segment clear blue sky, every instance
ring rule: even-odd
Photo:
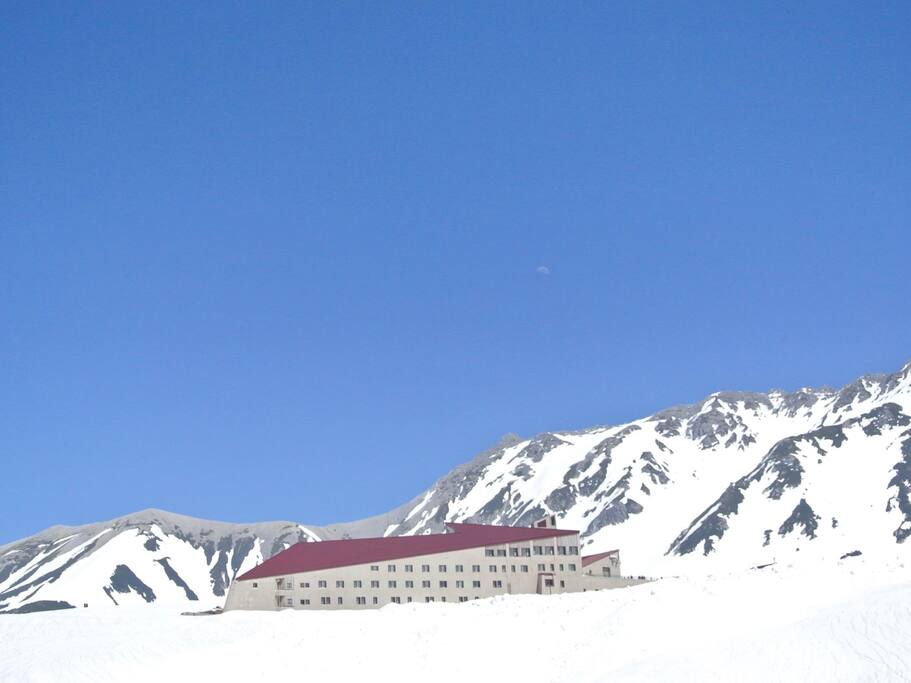
[[[911,355],[911,3],[689,3],[107,3],[5,2],[0,10],[0,480],[0,543],[58,524],[90,522],[153,506],[202,517],[241,521],[285,519],[321,524],[379,513],[403,502],[507,432],[524,434],[623,421],[715,391],[844,383],[865,372],[897,370]]]

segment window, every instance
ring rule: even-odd
[[[464,566],[460,564],[456,564],[458,565],[455,565],[455,571],[456,573],[460,573],[464,572]]]
[[[411,603],[412,601],[412,597],[406,597],[406,601],[407,603]]]
[[[343,605],[343,599],[342,597],[338,597],[337,600],[337,604],[341,605],[342,603]]]
[[[392,603],[399,604],[401,604],[401,598],[399,597],[392,597],[391,599]]]
[[[361,605],[366,605],[366,597],[356,597],[356,604]]]
[[[479,580],[476,580],[472,581],[472,586],[475,588],[479,588],[481,587],[481,583]]]
[[[502,588],[502,581],[498,580],[494,580],[492,583],[494,588]]]
[[[372,587],[370,588],[379,588],[380,584],[378,580],[371,580],[370,586]]]
[[[545,587],[553,587],[554,585],[554,581],[552,578],[548,578],[544,580],[544,583]]]
[[[494,573],[497,572],[497,566],[495,565],[489,565],[489,571]]]
[[[459,588],[464,588],[464,581],[462,580],[457,580],[456,583],[456,587]]]
[[[529,569],[529,567],[530,566],[522,564],[524,565],[521,565],[521,572],[526,573],[528,573]]]
[[[565,581],[563,580],[560,581],[560,586],[561,588],[565,588]]]
[[[439,587],[442,588],[448,588],[447,581],[444,580],[439,582]]]
[[[576,546],[569,546],[569,554],[572,555],[577,555],[578,553],[578,547]]]
[[[568,565],[569,571],[576,571],[577,567],[576,564],[572,563]]]
[[[472,572],[480,572],[480,565],[472,565]]]
[[[527,547],[520,548],[521,552],[521,556],[526,557],[530,557],[531,555],[531,548]]]
[[[252,584],[252,588],[258,588],[258,584],[257,582],[253,582]]]
[[[446,597],[444,596],[442,596],[441,599],[442,602],[446,602]]]
[[[567,553],[567,548],[564,546],[558,546],[558,554],[561,555],[566,555]]]
[[[550,565],[550,571],[555,571],[555,566],[552,562]]]
[[[310,604],[310,600],[308,599],[301,599],[300,601],[300,605],[308,605]]]
[[[424,572],[429,572],[430,570],[430,565],[426,564],[424,564],[423,566],[422,564],[421,571]]]
[[[321,597],[321,604],[324,605],[328,605],[331,603],[331,599],[329,597],[323,596],[325,597]]]
[[[336,583],[336,588],[344,588],[344,584],[345,585],[343,580],[337,580]]]
[[[426,597],[425,598],[425,602],[428,603],[434,602],[434,597],[428,596]]]
[[[518,557],[519,555],[519,548],[517,547],[511,547],[509,550],[509,555],[512,557]]]
[[[545,549],[545,554],[548,555],[553,555],[555,554],[554,547],[552,546],[546,546]]]
[[[537,570],[540,571],[545,571],[546,567],[546,565],[544,564],[538,564],[537,566]]]
[[[378,605],[378,598],[374,596],[372,599],[372,604],[376,605],[377,603]]]
[[[504,547],[504,549],[497,549],[496,554],[499,557],[503,557],[507,556],[507,551]]]
[[[414,586],[414,581],[412,580],[406,580],[405,583],[405,587],[408,588],[413,588]]]
[[[504,565],[502,565],[501,569],[503,573],[506,573],[507,569],[507,567],[504,563]]]
[[[354,580],[353,583],[353,587],[356,588],[361,588],[362,586],[362,581],[360,580]]]
[[[490,557],[496,556],[495,555],[495,550],[491,548],[487,548],[489,549],[485,549],[485,556]]]
[[[430,588],[431,584],[432,583],[428,580],[424,580],[423,582],[422,580],[422,587],[425,588]]]
[[[410,564],[406,564],[404,567],[404,571],[407,572],[413,572],[413,565]]]
[[[543,555],[544,553],[543,546],[535,546],[533,547],[534,551],[534,555]]]
[[[309,588],[310,586],[309,582],[301,582],[299,585],[300,588]]]
[[[321,588],[326,588],[327,586],[327,581],[325,580],[319,580],[318,583],[318,587]]]
[[[394,564],[390,564],[386,566],[389,573],[397,571],[396,570],[396,565]]]
[[[371,565],[370,567],[370,571],[379,571],[379,565]]]
[[[516,571],[516,565],[511,565],[510,567],[510,571],[513,573],[517,572]]]
[[[468,600],[467,596],[458,596],[460,597],[458,599],[460,603],[465,602],[469,601]]]
[[[438,566],[438,569],[440,573],[445,573],[447,570],[447,565],[443,564],[442,564]]]
[[[560,563],[562,564],[559,564],[559,569],[560,571],[564,571],[564,564]]]
[[[395,580],[392,580],[388,581],[388,587],[391,588],[395,588],[397,587],[396,582]]]

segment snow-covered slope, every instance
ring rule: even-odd
[[[554,512],[564,527],[583,530],[587,551],[621,547],[625,571],[651,575],[751,566],[788,558],[802,552],[837,558],[854,551],[894,555],[908,550],[900,545],[911,533],[911,362],[896,374],[867,376],[839,390],[806,388],[795,392],[716,393],[696,404],[673,408],[631,423],[574,432],[545,433],[524,441],[513,437],[448,474],[399,514],[401,521],[388,527],[386,534],[412,534],[441,529],[445,520],[524,524]]]
[[[909,557],[911,522],[911,362],[896,374],[867,376],[839,390],[806,388],[795,392],[717,393],[695,404],[676,407],[627,424],[570,432],[544,433],[528,440],[512,436],[449,473],[413,500],[385,514],[355,522],[316,528],[288,522],[240,525],[204,521],[153,510],[99,524],[72,528],[58,527],[0,549],[0,611],[41,609],[67,605],[180,604],[205,608],[222,602],[229,582],[238,573],[297,541],[360,536],[414,534],[443,531],[445,520],[524,525],[547,514],[557,514],[562,527],[582,530],[586,553],[621,547],[625,573],[654,576],[724,571],[806,557],[835,560],[851,552],[882,558]]]
[[[196,606],[207,608],[222,604],[230,581],[238,574],[294,543],[321,539],[319,530],[285,522],[239,525],[201,520],[156,510],[146,510],[117,520],[79,527],[55,527],[23,541],[0,548],[0,611],[33,611],[83,605],[97,606],[159,603]]]
[[[375,681],[422,682],[521,680],[582,683],[592,681],[907,681],[911,667],[911,589],[906,568],[870,562],[861,557],[819,566],[774,567],[711,578],[665,579],[627,589],[552,596],[507,596],[461,604],[391,604],[378,610],[326,612],[284,611],[280,613],[230,612],[218,616],[180,617],[174,611],[126,608],[104,612],[83,609],[0,618],[0,681],[27,682],[171,681],[358,680],[368,671]]]

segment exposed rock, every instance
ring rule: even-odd
[[[792,532],[795,526],[799,525],[803,527],[802,533],[811,539],[816,538],[816,533],[819,518],[813,511],[805,499],[801,498],[801,500],[778,530],[778,534],[782,537]]]

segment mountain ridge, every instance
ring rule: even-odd
[[[354,521],[319,526],[287,521],[233,523],[199,519],[154,508],[87,525],[56,525],[27,538],[0,546],[0,611],[28,610],[49,605],[148,603],[217,605],[236,575],[296,542],[339,538],[440,532],[447,521],[527,525],[545,514],[556,514],[564,526],[582,531],[586,552],[619,546],[634,573],[660,574],[713,571],[809,556],[827,558],[855,552],[908,554],[904,541],[911,533],[911,367],[909,361],[896,373],[867,374],[841,387],[761,392],[718,391],[694,403],[673,406],[631,422],[565,431],[543,432],[527,439],[507,433],[497,444],[452,469],[411,500],[387,512]]]

